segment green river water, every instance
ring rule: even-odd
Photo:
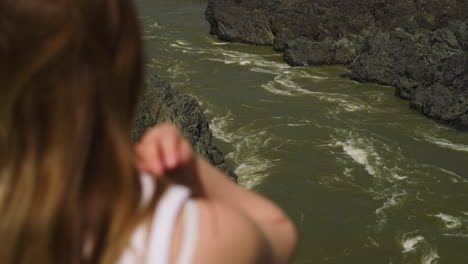
[[[274,52],[271,48],[221,42],[208,34],[209,26],[204,17],[206,0],[139,0],[140,15],[144,28],[148,69],[157,73],[177,89],[196,98],[204,109],[217,143],[240,177],[240,183],[265,195],[279,204],[292,218],[298,227],[300,235],[300,245],[294,263],[379,263],[468,264],[468,135],[435,123],[409,108],[408,102],[395,97],[393,88],[359,83],[338,76],[346,71],[344,66],[304,67],[292,68],[283,62],[281,54]]]

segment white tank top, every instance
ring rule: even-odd
[[[129,246],[124,252],[118,264],[169,264],[173,233],[177,218],[183,208],[185,213],[183,221],[183,235],[182,242],[176,262],[176,264],[191,264],[195,252],[198,233],[198,211],[196,202],[190,199],[190,191],[187,187],[180,185],[171,185],[167,190],[159,202],[153,219],[151,219],[150,226],[146,225],[138,227],[131,238]],[[154,192],[155,187],[149,175],[142,175],[143,197],[143,203],[147,203]]]

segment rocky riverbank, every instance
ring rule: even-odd
[[[156,75],[152,75],[147,82],[144,91],[140,97],[133,128],[131,132],[132,138],[138,140],[141,136],[144,130],[162,121],[171,121],[182,130],[184,134],[197,152],[208,160],[214,165],[223,171],[234,180],[238,180],[232,168],[226,161],[223,154],[214,144],[212,140],[212,133],[209,127],[209,123],[205,117],[197,101],[193,98],[175,91],[170,85],[163,81]]]
[[[284,58],[287,63],[297,66],[335,64],[347,64],[350,71],[349,77],[362,82],[372,82],[396,87],[396,95],[410,100],[411,106],[432,118],[462,130],[468,131],[468,2],[461,0],[311,0],[209,0],[205,16],[211,25],[210,33],[218,36],[221,40],[273,46],[275,50],[284,52]]]

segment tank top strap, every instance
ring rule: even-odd
[[[192,264],[195,253],[198,237],[199,216],[197,203],[193,200],[189,200],[185,206],[184,223],[182,243],[181,248],[178,255],[177,264]]]
[[[173,234],[177,218],[185,202],[189,199],[190,193],[189,189],[184,186],[178,185],[171,185],[159,202],[151,227],[149,238],[149,242],[147,256],[148,264],[169,264]]]
[[[199,220],[197,203],[189,198],[191,193],[187,187],[180,185],[170,185],[161,198],[155,210],[154,216],[149,222],[137,227],[132,236],[128,247],[124,252],[118,264],[131,264],[135,263],[148,264],[169,264],[173,235],[177,220],[181,210],[184,210],[183,229],[180,249],[176,262],[178,264],[191,264],[195,253],[198,233],[198,224]],[[142,204],[147,204],[151,197],[157,187],[151,179],[152,176],[142,175],[143,195]]]

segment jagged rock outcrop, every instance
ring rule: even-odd
[[[213,144],[212,137],[212,133],[209,127],[209,123],[205,117],[197,101],[193,98],[175,91],[170,85],[160,79],[158,75],[153,75],[147,82],[144,90],[139,99],[133,128],[131,132],[132,138],[138,141],[145,129],[153,126],[157,123],[164,121],[171,121],[182,130],[185,136],[191,143],[196,152],[197,152],[208,160],[215,166],[225,172],[232,180],[238,180],[232,168],[226,161],[221,151]]]
[[[285,61],[292,65],[348,64],[350,71],[349,77],[362,82],[373,82],[397,87],[396,94],[411,101],[411,106],[430,117],[463,130],[468,130],[468,1],[463,0],[272,0],[209,0],[205,16],[211,25],[210,33],[218,36],[221,40],[273,46],[275,50],[283,51]]]

